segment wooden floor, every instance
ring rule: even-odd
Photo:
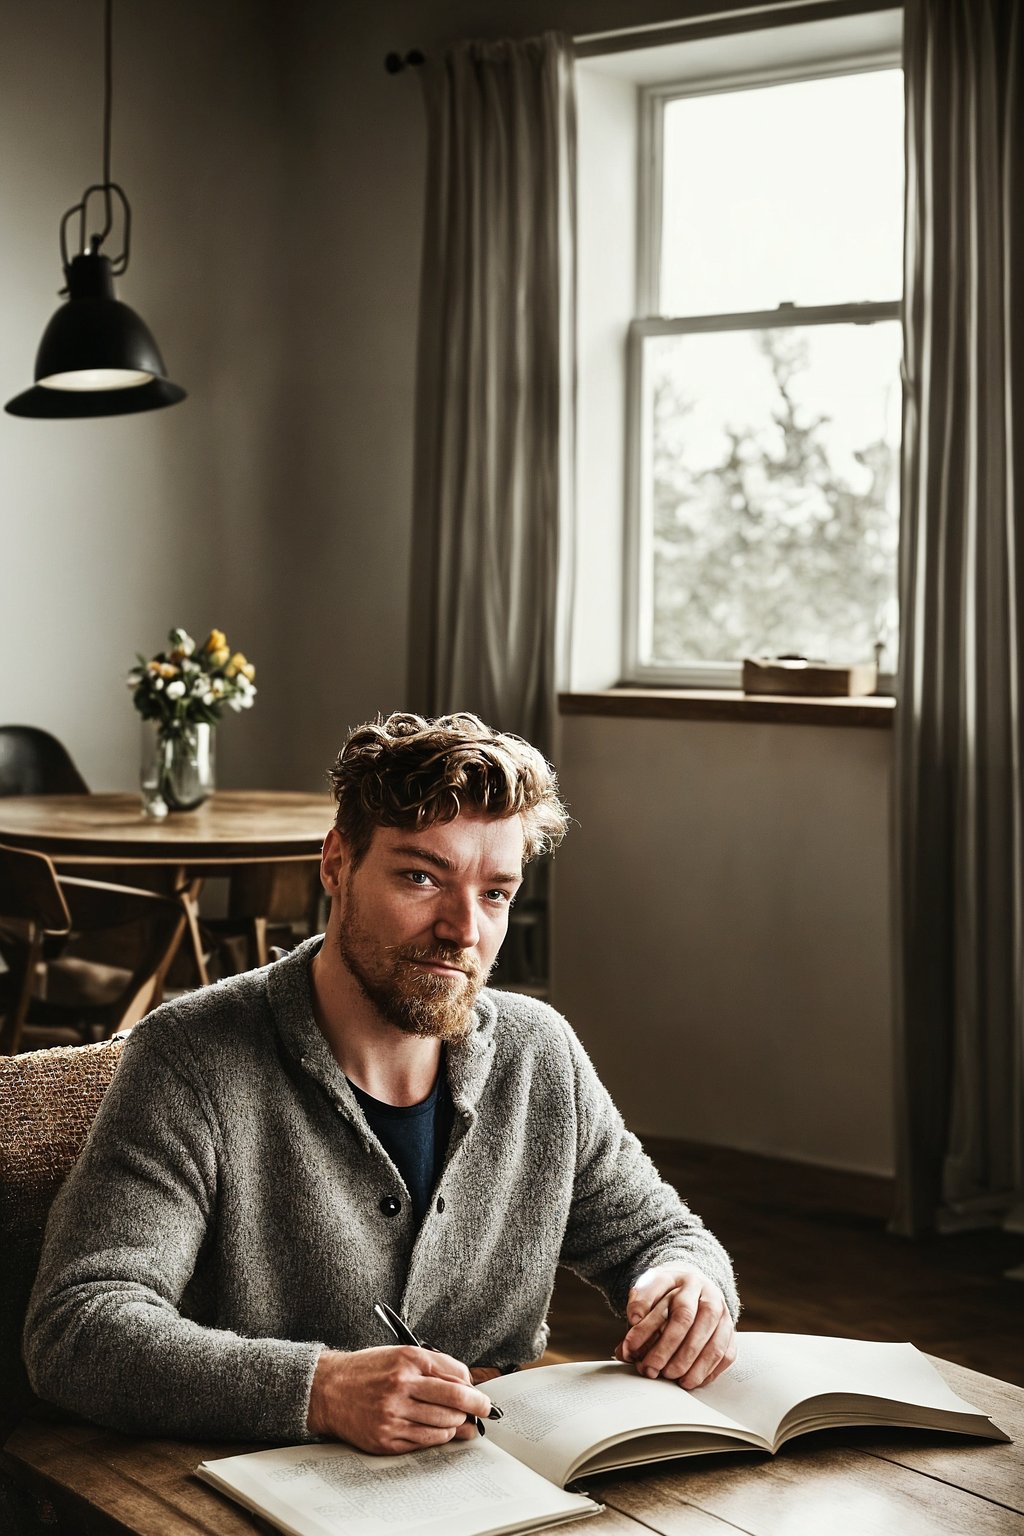
[[[736,1269],[743,1308],[741,1327],[760,1330],[817,1333],[911,1342],[926,1351],[1024,1387],[1024,1282],[1004,1278],[1006,1269],[1024,1263],[1024,1236],[995,1232],[970,1233],[913,1242],[886,1233],[892,1193],[889,1181],[734,1152],[649,1138],[646,1147],[663,1173],[728,1248]],[[551,1358],[605,1358],[622,1332],[600,1294],[572,1275],[561,1272],[552,1309]]]

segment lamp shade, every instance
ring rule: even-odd
[[[38,350],[35,366],[35,386],[6,403],[6,412],[17,416],[47,418],[90,417],[134,413],[174,404],[185,398],[185,390],[168,380],[163,359],[151,332],[136,312],[115,298],[110,260],[92,251],[77,255],[66,269],[69,296],[48,323]]]

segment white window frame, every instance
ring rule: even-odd
[[[741,662],[695,662],[660,666],[641,659],[650,654],[653,617],[650,487],[644,480],[643,467],[649,460],[649,415],[644,411],[643,342],[650,337],[842,323],[869,324],[902,318],[902,297],[887,301],[803,307],[783,300],[775,310],[683,317],[660,316],[661,204],[663,181],[663,117],[666,104],[679,98],[715,94],[902,67],[901,54],[895,52],[827,59],[818,66],[782,67],[702,80],[646,86],[639,93],[640,114],[637,243],[637,317],[630,326],[628,340],[626,421],[626,495],[622,655],[625,684],[687,688],[739,689],[742,670]],[[879,691],[892,691],[892,677],[879,678]]]

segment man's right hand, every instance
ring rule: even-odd
[[[486,1418],[491,1408],[490,1400],[472,1384],[469,1368],[448,1355],[413,1346],[402,1345],[371,1348],[349,1353],[325,1350],[320,1355],[312,1382],[308,1415],[309,1432],[346,1441],[364,1451],[379,1454],[398,1454],[477,1435],[471,1416]]]

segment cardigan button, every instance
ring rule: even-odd
[[[436,1203],[436,1210],[438,1214],[443,1213],[445,1209],[445,1202],[444,1198],[439,1196]]]
[[[398,1214],[401,1208],[401,1204],[398,1198],[392,1195],[386,1195],[381,1197],[379,1203],[379,1207],[381,1211],[385,1216],[392,1217]]]

